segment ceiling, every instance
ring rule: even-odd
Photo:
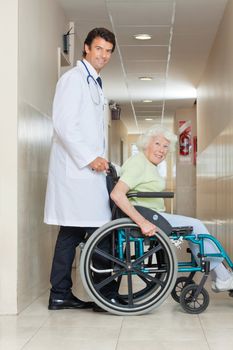
[[[103,78],[105,95],[110,100],[116,101],[121,107],[121,119],[127,127],[129,133],[138,133],[155,123],[170,123],[177,108],[187,108],[193,106],[196,99],[196,89],[200,80],[226,5],[228,0],[102,0],[58,0],[65,11],[68,20],[75,22],[79,46],[78,48],[81,56],[82,46],[88,32],[95,27],[106,27],[115,33],[117,41],[117,46],[110,62],[101,73]],[[133,35],[146,33],[152,36],[151,40],[136,40]],[[138,77],[151,76],[152,81],[141,81]],[[153,101],[149,103],[142,102],[145,98]]]

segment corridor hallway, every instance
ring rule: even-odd
[[[93,26],[105,25],[112,28],[110,19],[116,19],[113,23],[119,40],[122,56],[116,49],[112,61],[112,74],[108,71],[103,75],[104,87],[109,103],[113,98],[122,108],[120,120],[113,120],[110,105],[106,110],[106,122],[109,134],[109,159],[114,163],[119,164],[127,159],[138,135],[138,130],[127,128],[123,121],[129,119],[148,126],[163,119],[164,124],[177,133],[182,121],[192,121],[192,141],[197,147],[197,154],[193,152],[189,160],[182,163],[177,150],[176,161],[171,161],[168,170],[174,179],[174,184],[170,181],[168,188],[176,193],[173,213],[198,217],[221,243],[233,260],[233,72],[232,68],[233,46],[233,0],[51,0],[12,0],[0,2],[0,25],[2,34],[1,77],[0,88],[2,92],[0,155],[1,162],[0,187],[0,350],[100,350],[158,350],[232,350],[233,338],[233,299],[226,293],[215,294],[210,291],[210,304],[205,312],[199,315],[188,315],[170,298],[151,314],[132,317],[126,317],[95,313],[89,310],[70,310],[48,311],[49,279],[52,259],[58,228],[43,224],[44,201],[52,134],[52,102],[58,78],[71,64],[63,53],[63,36],[70,27],[70,21],[78,19],[76,52],[81,56],[83,37]],[[171,85],[175,92],[161,99],[162,86],[166,87],[166,62],[170,62]],[[152,34],[151,42],[136,42],[134,35],[140,33],[143,28]],[[126,101],[128,94],[128,86],[133,88],[133,101]],[[62,5],[79,4],[75,12],[71,6],[66,13]],[[151,73],[153,79],[149,81],[140,80]],[[185,84],[177,84],[177,78],[182,78]],[[81,291],[74,290],[75,295],[82,297]],[[130,85],[126,80],[123,72],[127,72]],[[109,17],[108,9],[115,15]],[[118,79],[121,87],[116,90]],[[137,17],[132,11],[137,8]],[[122,61],[127,69],[122,70]]]

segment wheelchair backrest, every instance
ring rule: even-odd
[[[107,173],[106,180],[107,189],[109,194],[109,201],[111,210],[112,210],[117,207],[110,197],[110,193],[111,193],[114,187],[119,179],[119,177],[117,173],[116,168],[112,165],[114,164],[109,163],[109,169]]]

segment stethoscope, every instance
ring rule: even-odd
[[[98,82],[96,80],[91,74],[88,68],[83,60],[81,60],[81,62],[84,66],[88,74],[86,78],[90,90],[90,94],[93,102],[97,105],[99,105],[101,101],[100,90]]]

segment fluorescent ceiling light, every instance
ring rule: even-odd
[[[152,118],[145,118],[146,121],[152,121],[154,119]]]
[[[140,80],[145,81],[149,81],[153,79],[152,77],[148,77],[144,76],[145,77],[139,77]]]
[[[149,99],[145,99],[141,102],[146,103],[152,103],[153,101]]]
[[[138,34],[134,35],[134,38],[138,40],[149,40],[153,37],[150,35],[145,33],[143,34]]]

